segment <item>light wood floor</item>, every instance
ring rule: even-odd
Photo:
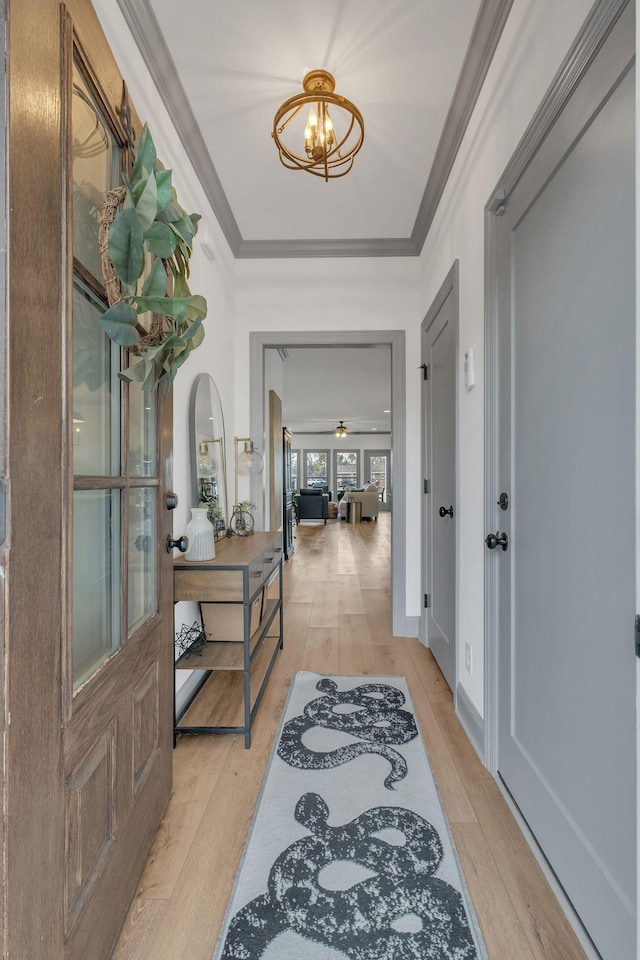
[[[584,960],[585,956],[490,774],[479,762],[453,713],[452,695],[430,652],[413,639],[393,638],[390,628],[390,514],[382,514],[378,522],[303,524],[296,529],[296,550],[285,569],[285,640],[254,724],[252,749],[244,751],[242,736],[181,736],[174,752],[174,790],[114,955],[114,960],[210,960],[219,930],[290,681],[297,670],[342,674],[405,675],[491,960]]]

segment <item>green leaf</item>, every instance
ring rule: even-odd
[[[136,311],[127,303],[121,302],[111,307],[101,316],[100,321],[103,330],[115,343],[125,347],[133,347],[138,341],[139,335],[136,329],[137,317]]]
[[[131,180],[134,182],[154,171],[156,160],[156,151],[154,143],[146,123],[145,123],[136,147],[134,164],[131,173]]]
[[[178,241],[176,235],[167,224],[155,221],[144,233],[144,242],[148,252],[164,259],[171,259]]]
[[[192,296],[185,277],[179,274],[175,279],[174,284],[174,296],[183,298]]]
[[[144,380],[146,375],[145,370],[145,364],[144,360],[138,360],[138,361],[119,373],[118,375],[120,379],[130,382],[132,381],[141,382]]]
[[[160,314],[168,314],[169,316],[176,317],[188,307],[192,298],[162,297],[141,296],[137,298],[138,313],[142,313],[149,311]]]
[[[157,210],[157,188],[155,176],[152,173],[148,178],[142,191],[135,205],[136,212],[142,230],[145,231],[151,226],[155,219]]]
[[[196,331],[191,333],[191,349],[195,349],[200,346],[204,339],[205,335],[205,331],[201,321]],[[194,324],[192,327],[196,325]]]
[[[172,174],[171,170],[166,170],[162,169],[155,172],[155,178],[157,186],[157,213],[163,210],[168,206],[171,201],[171,191],[172,187],[171,180]]]
[[[109,230],[108,249],[116,273],[123,282],[129,284],[134,283],[140,277],[144,263],[143,235],[135,209],[123,209],[117,213]]]
[[[173,199],[163,210],[158,212],[157,218],[163,222],[171,223],[181,221],[183,214],[182,208]]]
[[[142,294],[143,297],[165,297],[168,285],[168,279],[164,265],[161,259],[155,259],[152,267],[143,285]]]
[[[184,315],[190,320],[195,321],[205,319],[207,312],[207,305],[206,300],[201,296],[197,295],[189,298],[188,304],[184,309]]]
[[[196,213],[191,213],[189,217],[192,223],[194,230],[194,235],[197,233],[198,223],[201,219],[201,215]]]

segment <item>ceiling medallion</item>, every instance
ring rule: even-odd
[[[347,435],[347,429],[344,424],[344,421],[341,420],[335,432],[335,436],[341,439],[345,438]]]
[[[354,158],[362,146],[364,138],[364,123],[361,113],[355,105],[344,97],[334,93],[335,83],[334,77],[327,71],[318,69],[308,72],[303,79],[304,92],[293,96],[282,104],[275,114],[272,133],[282,164],[289,169],[300,169],[325,179],[343,177],[352,168]],[[300,117],[297,124],[289,126],[307,104],[309,108],[306,126],[302,126],[304,117]],[[285,130],[288,143],[284,143]]]

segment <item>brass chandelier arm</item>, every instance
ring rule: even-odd
[[[295,95],[284,102],[276,112],[273,123],[272,135],[277,147],[281,163],[288,169],[300,169],[326,179],[342,177],[351,170],[354,158],[364,143],[364,122],[361,112],[350,100],[333,92],[335,85],[333,77],[325,71],[317,70],[307,74],[303,80],[304,92]],[[305,105],[317,110],[317,120],[310,117],[305,134],[300,133],[298,142],[305,144],[305,154],[298,153],[292,146],[288,146],[281,137]],[[348,117],[346,133],[340,135],[335,126],[335,120],[345,120],[345,113]],[[313,132],[313,138],[309,133],[310,128]],[[353,142],[349,145],[350,137]]]

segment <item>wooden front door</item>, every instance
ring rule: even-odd
[[[8,368],[9,372],[8,463],[12,491],[6,561],[5,850],[5,956],[13,960],[105,960],[110,954],[170,792],[172,728],[172,569],[163,542],[170,527],[165,501],[170,482],[172,404],[117,379],[128,360],[103,334],[98,320],[106,307],[97,238],[101,199],[131,160],[131,138],[138,121],[122,110],[123,84],[89,0],[10,0],[7,39],[9,80],[8,153]]]

